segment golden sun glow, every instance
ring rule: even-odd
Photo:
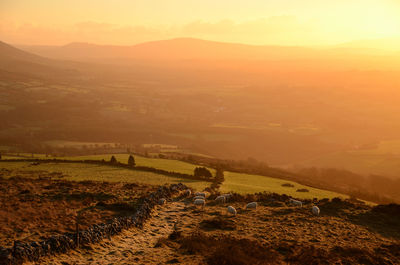
[[[393,0],[362,0],[314,1],[310,0],[296,1],[287,0],[277,1],[255,0],[250,2],[221,0],[217,2],[210,0],[197,1],[193,0],[182,1],[178,0],[164,1],[154,0],[142,1],[116,0],[112,2],[105,0],[62,0],[58,1],[44,0],[3,0],[0,4],[0,35],[3,40],[13,43],[50,44],[64,44],[76,41],[82,41],[103,44],[133,44],[147,41],[180,37],[192,37],[227,42],[236,42],[252,44],[299,45],[306,46],[331,45],[358,40],[365,40],[400,37],[400,4]]]

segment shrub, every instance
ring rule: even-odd
[[[117,162],[117,161],[115,157],[116,156],[112,156],[110,160],[110,161],[112,164],[116,164]]]
[[[217,168],[216,171],[215,182],[219,184],[222,184],[223,183],[225,179],[224,178],[224,172],[221,168]]]
[[[297,189],[296,193],[297,192],[309,192],[309,190],[304,188],[300,189]]]
[[[132,167],[134,167],[136,165],[134,157],[131,155],[130,154],[128,161],[128,165]]]
[[[197,177],[203,177],[207,179],[211,179],[212,177],[212,175],[210,171],[205,167],[196,167],[194,170],[194,176]]]

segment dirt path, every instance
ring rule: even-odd
[[[153,217],[146,222],[143,229],[133,228],[125,231],[109,240],[105,240],[98,244],[78,250],[73,250],[68,253],[46,258],[40,261],[39,264],[63,264],[61,265],[74,264],[162,264],[178,262],[185,264],[193,264],[195,257],[187,256],[182,257],[178,255],[172,250],[168,248],[160,248],[154,247],[159,239],[167,236],[173,231],[175,222],[181,220],[185,217],[188,218],[191,210],[182,202],[170,202],[163,206],[159,206],[153,213]]]
[[[282,262],[287,255],[280,253],[277,249],[293,256],[302,264],[310,264],[309,260],[303,260],[302,251],[308,251],[305,256],[318,258],[332,263],[337,263],[343,261],[347,264],[399,264],[400,247],[398,238],[384,236],[365,224],[357,224],[347,217],[333,216],[326,214],[317,217],[312,215],[309,208],[259,206],[256,210],[244,210],[245,203],[231,202],[238,211],[237,217],[228,216],[226,212],[226,205],[208,205],[203,209],[197,209],[191,202],[191,198],[183,201],[171,201],[163,206],[157,206],[149,220],[145,224],[143,229],[135,228],[130,229],[112,238],[82,249],[74,250],[69,253],[43,259],[39,264],[59,264],[63,265],[84,264],[202,264],[214,254],[206,250],[222,245],[213,239],[229,237],[234,240],[244,239],[256,242],[257,246],[270,247]],[[199,232],[204,235],[201,239],[193,239],[194,244],[189,243],[192,249],[198,249],[200,240],[205,240],[202,248],[189,252],[196,254],[190,255],[182,240],[166,239],[174,229],[175,223],[181,232],[181,237],[187,238]],[[232,253],[230,244],[225,251],[226,257],[230,257]],[[393,263],[378,263],[387,259],[391,259]],[[371,263],[363,262],[367,255]],[[226,224],[231,224],[231,229],[227,228]],[[157,244],[159,239],[163,239],[161,244]],[[241,242],[235,241],[234,245]],[[238,255],[244,253],[239,251]]]

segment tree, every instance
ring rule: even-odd
[[[210,191],[211,190],[214,192],[218,191],[220,187],[220,186],[224,181],[224,172],[221,167],[217,167],[216,169],[216,173],[213,181],[210,187]]]
[[[205,167],[196,167],[194,170],[194,176],[197,177],[203,177],[207,179],[211,179],[212,177],[212,175],[210,171]]]
[[[112,156],[110,161],[112,164],[116,164],[117,162],[116,158],[114,157],[116,156]]]
[[[221,168],[217,168],[216,170],[215,181],[216,183],[221,184],[223,183],[225,179],[224,178],[224,172]]]
[[[130,154],[128,161],[128,165],[132,167],[134,167],[136,165],[134,157],[131,155]]]

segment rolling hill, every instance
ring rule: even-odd
[[[78,71],[65,62],[47,58],[30,53],[19,49],[0,41],[0,76],[11,78],[31,77],[42,78],[53,78],[61,75],[64,79],[72,76],[78,74]]]
[[[282,72],[317,71],[329,72],[334,71],[351,71],[355,69],[366,70],[384,69],[399,70],[400,64],[391,58],[398,55],[394,53],[383,53],[379,50],[375,49],[346,46],[318,48],[313,48],[289,46],[261,46],[232,43],[226,43],[189,38],[172,39],[148,42],[129,46],[107,45],[101,45],[86,43],[72,43],[61,46],[18,46],[24,50],[42,56],[57,59],[87,62],[122,64],[142,63],[151,64],[159,64],[164,61],[184,63],[183,68],[194,67],[207,69],[214,65],[218,69],[234,68],[243,71],[250,70],[258,73],[263,69]]]
[[[261,46],[217,42],[188,38],[174,39],[148,42],[130,46],[104,45],[99,45],[87,43],[72,43],[62,46],[19,46],[22,48],[33,53],[53,58],[81,60],[94,59],[107,59],[126,58],[142,60],[185,60],[200,59],[204,60],[211,59],[213,60],[218,59],[230,60],[235,59],[250,59],[254,60],[269,59],[275,59],[303,57],[312,52],[312,49],[297,47]]]

